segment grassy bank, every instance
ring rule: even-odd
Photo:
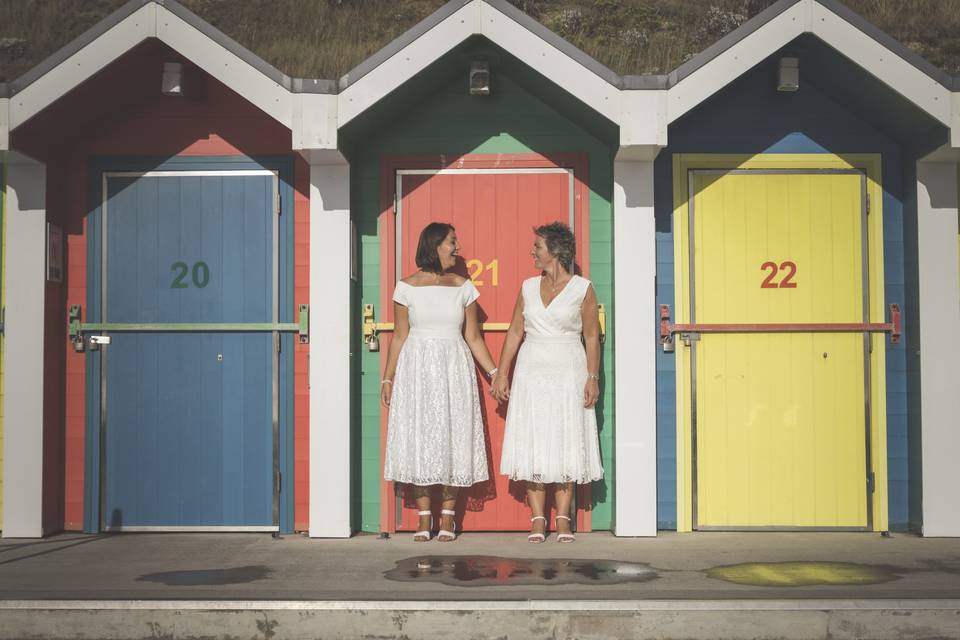
[[[443,0],[182,0],[187,7],[284,72],[294,77],[337,78],[443,4]],[[618,73],[663,73],[671,70],[771,4],[772,0],[511,0],[514,4]],[[123,4],[125,0],[0,0],[0,82],[17,77]],[[960,0],[847,0],[847,5],[921,55],[952,74],[960,74]]]

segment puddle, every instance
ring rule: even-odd
[[[605,585],[632,582],[643,582],[655,579],[658,575],[649,565],[611,560],[506,558],[493,556],[419,556],[398,561],[396,567],[383,574],[387,579],[399,581],[425,581],[457,586],[528,585],[599,584]]]
[[[794,562],[762,563],[748,563],[716,567],[707,570],[706,574],[712,578],[743,585],[769,587],[783,587],[829,585],[865,585],[885,583],[900,579],[901,576],[888,567],[837,562],[798,561]]]
[[[271,570],[264,566],[245,566],[225,569],[201,569],[165,572],[142,575],[136,580],[147,582],[154,582],[170,586],[188,586],[223,585],[249,583],[269,577]]]

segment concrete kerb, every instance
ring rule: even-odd
[[[583,638],[714,639],[718,638],[745,639],[870,638],[876,640],[915,638],[960,638],[960,600],[857,600],[591,601],[410,602],[370,601],[14,601],[0,602],[0,640],[32,638],[59,640],[94,637],[109,640],[149,638],[321,638],[433,638],[451,635],[473,638]]]

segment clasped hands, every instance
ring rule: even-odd
[[[510,394],[510,389],[507,372],[497,371],[492,378],[490,392],[491,396],[496,400],[498,404],[509,400]],[[594,407],[599,398],[599,383],[594,379],[588,379],[584,389],[584,407],[589,408]]]
[[[490,395],[496,400],[498,404],[509,400],[510,392],[508,377],[506,372],[497,371],[491,380]]]

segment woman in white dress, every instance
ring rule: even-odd
[[[490,377],[496,372],[495,365],[481,335],[476,302],[480,294],[470,280],[449,271],[456,263],[459,247],[454,227],[444,223],[431,223],[421,232],[415,261],[420,270],[398,282],[393,296],[395,328],[381,384],[381,399],[389,411],[384,473],[385,479],[414,485],[420,523],[414,541],[428,541],[431,535],[432,521],[430,486],[443,485],[443,497],[438,541],[455,540],[455,507],[458,490],[488,479],[488,467],[477,381],[471,352]]]
[[[595,405],[599,397],[599,369],[600,355],[598,307],[595,292],[589,280],[573,274],[575,246],[574,235],[567,225],[556,222],[536,228],[532,257],[543,275],[523,281],[491,391],[498,400],[509,399],[500,471],[512,479],[525,481],[531,514],[531,532],[527,540],[537,543],[544,541],[547,523],[545,513],[545,484],[554,484],[557,542],[573,542],[571,512],[574,484],[588,483],[602,478]],[[512,388],[507,378],[515,355],[517,359]]]

